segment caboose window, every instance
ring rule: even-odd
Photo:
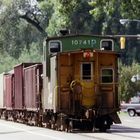
[[[100,48],[102,50],[109,50],[113,51],[114,49],[114,47],[113,40],[109,39],[103,39],[102,41],[101,39]]]
[[[84,62],[86,63],[82,63],[81,68],[82,66],[81,70],[82,72],[81,71],[82,79],[83,80],[91,80],[92,78],[92,63],[88,63]]]
[[[49,51],[50,55],[51,53],[55,53],[60,52],[62,48],[62,43],[58,40],[54,40],[56,41],[50,41],[49,44]]]
[[[101,80],[102,83],[112,83],[113,81],[113,70],[111,69],[102,69]]]

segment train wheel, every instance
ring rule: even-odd
[[[8,112],[6,110],[4,113],[4,119],[7,120],[8,120]]]
[[[68,126],[65,122],[63,125],[63,131],[68,132]]]
[[[68,132],[72,132],[73,130],[73,122],[72,119],[69,123],[68,128]]]
[[[95,127],[99,129],[100,132],[106,132],[107,129],[110,129],[110,127],[112,124],[112,120],[107,116],[102,116],[104,117],[100,117],[96,120],[95,125]]]
[[[106,132],[107,129],[103,126],[100,128],[99,127],[99,131],[102,132]]]
[[[55,129],[54,125],[55,124],[51,123],[51,129]]]
[[[64,124],[60,118],[57,118],[56,125],[56,130],[60,131],[64,131]]]
[[[56,123],[55,116],[52,116],[51,119],[51,129],[55,130],[56,128],[55,129],[56,124],[54,123]]]
[[[106,132],[107,129],[107,125],[105,120],[103,120],[100,122],[99,131],[102,132]]]

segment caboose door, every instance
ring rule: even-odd
[[[63,112],[76,113],[76,114],[80,113],[80,109],[87,108],[92,108],[95,103],[94,88],[94,62],[93,58],[90,58],[90,60],[86,58],[84,58],[83,53],[82,51],[76,51],[78,52],[64,53],[59,54],[57,59],[58,61],[57,67],[58,75],[57,73],[58,85],[58,104],[59,110]]]

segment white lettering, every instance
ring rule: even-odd
[[[75,46],[81,45],[86,46],[87,46],[87,45],[92,47],[96,44],[96,40],[94,39],[88,40],[90,39],[86,40],[72,40],[72,45]]]

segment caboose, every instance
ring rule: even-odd
[[[76,129],[85,130],[93,130],[98,129],[101,131],[105,131],[110,128],[113,123],[121,123],[121,122],[117,114],[119,110],[118,91],[118,59],[119,55],[118,52],[119,48],[116,44],[114,38],[108,36],[80,35],[65,35],[62,36],[47,38],[44,46],[43,71],[43,76],[42,74],[43,82],[42,105],[44,114],[43,115],[43,122],[47,127],[58,130],[72,131]]]

